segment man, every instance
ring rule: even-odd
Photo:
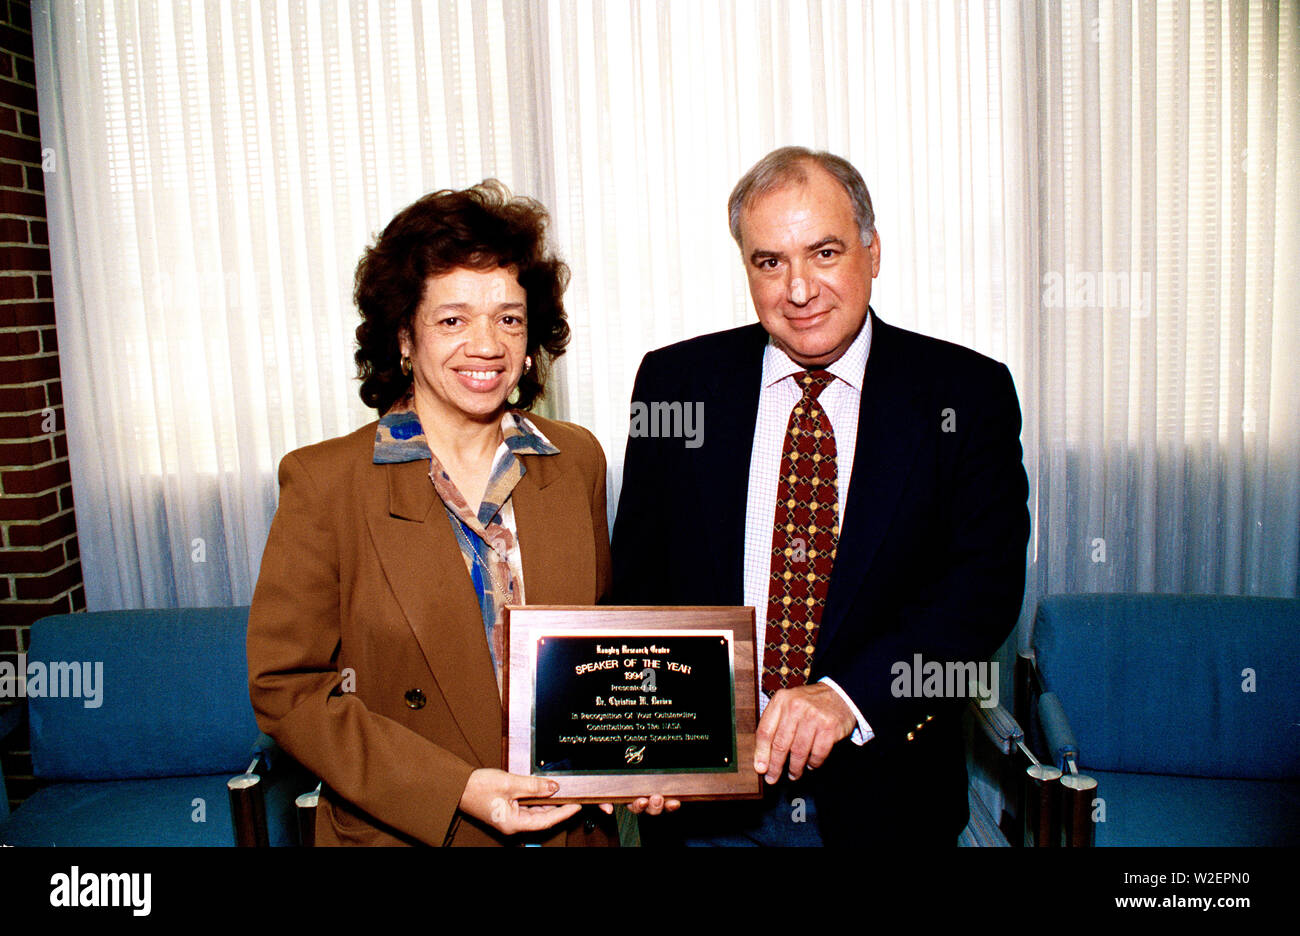
[[[792,147],[771,152],[742,178],[729,198],[730,222],[747,274],[759,324],[693,339],[647,354],[637,376],[632,403],[703,403],[703,442],[643,436],[629,438],[613,542],[614,600],[627,604],[755,606],[762,681],[755,764],[770,790],[763,804],[687,805],[672,818],[685,832],[727,842],[953,845],[968,818],[960,714],[965,700],[913,693],[899,666],[985,660],[1015,625],[1023,595],[1028,519],[1018,400],[1007,368],[968,349],[888,326],[869,307],[872,281],[880,271],[881,245],[866,187],[856,169],[839,157]]]

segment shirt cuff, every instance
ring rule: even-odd
[[[850,740],[856,745],[861,746],[874,737],[874,732],[854,702],[842,688],[830,677],[823,677],[819,682],[827,684],[839,695],[848,706],[858,725],[850,736]]]

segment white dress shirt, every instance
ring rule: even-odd
[[[766,609],[769,600],[773,527],[783,448],[791,412],[803,393],[795,377],[807,370],[769,341],[763,357],[762,379],[749,475],[744,554],[744,601],[756,610],[758,672],[762,674],[766,635]],[[837,494],[840,534],[843,538],[845,507],[849,496],[863,382],[871,341],[871,321],[869,315],[856,338],[840,358],[825,368],[836,378],[824,388],[817,399],[829,420],[836,440]],[[821,679],[845,700],[858,722],[850,740],[861,746],[875,734],[849,696],[830,678]],[[766,694],[759,692],[760,716],[768,701]]]

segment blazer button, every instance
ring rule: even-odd
[[[417,710],[423,708],[426,703],[426,697],[420,688],[414,688],[407,691],[404,696],[405,702],[409,708]]]

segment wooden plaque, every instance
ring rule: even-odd
[[[760,776],[753,770],[754,734],[758,718],[754,610],[747,607],[599,607],[530,605],[505,608],[504,729],[503,760],[509,773],[552,778],[560,787],[554,796],[529,802],[560,803],[626,802],[656,793],[683,801],[760,798]]]

